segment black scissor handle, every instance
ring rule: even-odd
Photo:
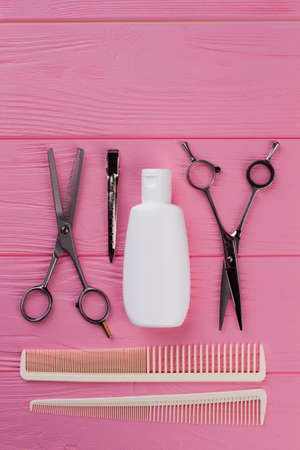
[[[189,166],[187,170],[187,179],[190,185],[196,189],[203,191],[207,191],[212,185],[215,181],[216,173],[219,173],[221,169],[218,167],[216,167],[211,163],[205,160],[194,160]],[[192,178],[191,173],[192,169],[196,170],[196,167],[200,165],[203,165],[208,167],[211,173],[211,177],[210,182],[203,186],[201,186],[192,181]]]
[[[110,312],[110,303],[108,298],[106,294],[102,291],[98,289],[90,287],[86,287],[81,293],[79,297],[78,301],[76,305],[79,309],[80,313],[84,319],[93,324],[98,325],[102,325],[105,321],[107,318]],[[87,294],[91,293],[93,292],[97,294],[98,294],[105,303],[106,307],[106,311],[102,317],[98,319],[94,319],[88,316],[84,311],[82,303],[84,298]]]
[[[52,307],[53,300],[51,294],[45,286],[41,285],[39,286],[35,286],[27,290],[24,294],[21,300],[20,305],[20,309],[22,314],[25,319],[31,322],[39,322],[43,320],[49,313]],[[32,317],[28,315],[25,311],[25,302],[28,298],[31,293],[36,291],[41,292],[43,295],[47,297],[48,304],[46,309],[42,315],[38,317]]]
[[[274,168],[268,160],[257,160],[252,163],[249,166],[246,173],[247,179],[248,181],[251,186],[257,189],[261,189],[267,187],[272,184],[273,180],[274,180],[275,172]],[[269,172],[269,179],[264,183],[256,183],[251,177],[251,170],[255,167],[260,165],[263,166],[267,168]]]

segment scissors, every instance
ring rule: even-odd
[[[242,331],[242,323],[241,300],[237,255],[239,251],[239,245],[243,226],[251,205],[258,191],[271,185],[274,179],[275,173],[274,169],[270,162],[272,156],[279,145],[279,142],[274,142],[271,150],[265,160],[256,160],[249,165],[246,172],[246,178],[252,189],[251,195],[242,216],[240,223],[233,233],[228,233],[223,226],[210,193],[210,188],[214,183],[216,175],[222,170],[206,160],[197,160],[193,155],[186,141],[182,145],[190,158],[191,162],[187,170],[187,179],[190,185],[196,189],[202,191],[206,196],[212,209],[220,231],[223,245],[224,255],[221,284],[219,318],[219,330],[223,329],[222,328],[230,294],[231,294],[234,304],[239,327]],[[257,183],[251,174],[253,169],[258,166],[263,166],[269,173],[269,177],[265,182]],[[196,169],[202,167],[206,167],[210,173],[210,178],[209,182],[200,185],[200,182],[194,178]]]
[[[112,336],[106,320],[110,312],[110,303],[106,294],[100,290],[89,286],[83,274],[75,248],[72,233],[72,228],[76,205],[80,181],[84,152],[82,149],[78,149],[74,161],[69,181],[64,210],[62,207],[57,174],[54,157],[53,150],[49,148],[48,153],[48,157],[54,203],[56,214],[58,232],[52,258],[45,278],[42,284],[31,288],[26,291],[21,299],[20,308],[22,314],[25,319],[31,322],[39,322],[46,318],[52,307],[53,300],[50,292],[47,287],[56,264],[63,251],[66,251],[71,257],[83,287],[76,304],[83,318],[93,324],[102,326],[108,338]],[[40,317],[32,317],[27,314],[25,310],[25,303],[29,296],[32,292],[39,292],[48,298],[47,308]],[[98,319],[93,319],[86,314],[83,305],[83,300],[91,293],[98,295],[105,304],[105,313]]]

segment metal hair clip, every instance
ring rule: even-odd
[[[107,170],[108,190],[108,250],[110,262],[112,263],[114,257],[116,246],[116,238],[117,216],[117,196],[118,190],[119,168],[119,151],[115,149],[113,150],[108,150],[107,155],[107,165],[106,172]]]

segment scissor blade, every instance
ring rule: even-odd
[[[236,314],[240,329],[242,330],[242,326],[241,307],[240,292],[239,285],[238,274],[236,269],[227,269],[226,271],[228,279],[230,285],[230,289],[235,306],[235,308]]]
[[[54,156],[52,147],[48,151],[48,157],[50,173],[52,189],[54,203],[56,214],[58,224],[58,226],[63,215],[63,211],[62,207],[60,194],[58,181],[56,168]]]
[[[54,254],[57,259],[59,258],[64,250],[61,245],[61,242],[59,237],[60,235],[59,233],[58,235],[55,246],[54,250]]]
[[[72,225],[73,221],[76,205],[79,187],[80,181],[84,151],[82,149],[78,149],[74,160],[69,180],[65,201],[64,206],[64,215],[66,220]]]
[[[221,284],[220,303],[219,310],[219,330],[221,330],[223,325],[224,320],[230,294],[230,289],[225,267],[224,262],[223,263],[222,275]]]
[[[230,288],[228,278],[227,276],[224,261],[223,264],[222,272],[221,285],[220,300],[219,315],[219,330],[221,330],[223,325],[224,320],[227,307],[230,294]],[[236,237],[234,241],[236,256],[239,252],[239,248],[240,238]]]
[[[239,280],[237,260],[236,253],[235,245],[235,240],[232,236],[225,234],[227,235],[223,235],[224,255],[224,263],[229,286],[230,290],[234,303],[237,317],[240,329],[242,330],[241,305],[240,293]]]

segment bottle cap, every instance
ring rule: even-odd
[[[156,202],[171,203],[172,186],[171,181],[172,174],[171,170],[167,169],[142,169],[142,202]]]

